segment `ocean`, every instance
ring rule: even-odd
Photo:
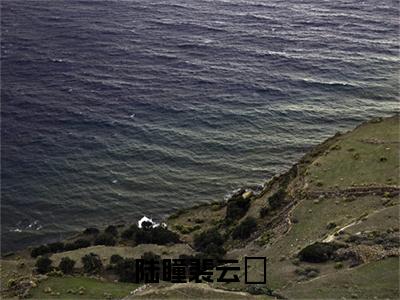
[[[2,252],[57,240],[90,226],[99,226],[120,222],[134,223],[144,215],[159,221],[178,209],[225,198],[231,191],[240,187],[261,185],[275,174],[284,172],[313,146],[339,131],[345,131],[372,117],[390,115],[399,108],[399,2],[384,0],[296,0],[217,0],[213,1],[197,0],[96,1],[88,0],[3,0],[1,4],[1,198]]]

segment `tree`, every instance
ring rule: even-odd
[[[103,266],[100,258],[97,254],[93,253],[90,253],[86,255],[81,258],[85,274],[86,273],[96,273],[100,272]]]
[[[45,274],[51,271],[52,270],[51,263],[52,265],[52,260],[46,256],[40,256],[37,260],[35,265],[38,272],[38,273],[43,274]]]
[[[68,257],[63,257],[60,262],[59,264],[59,268],[64,274],[68,274],[72,273],[76,262]]]
[[[249,237],[254,231],[257,227],[257,225],[256,220],[252,217],[248,217],[240,223],[234,230],[232,234],[232,238],[235,239],[245,239]]]

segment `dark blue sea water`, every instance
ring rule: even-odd
[[[80,0],[3,0],[1,4],[2,186],[2,249],[7,250],[57,239],[88,226],[98,226],[123,220],[131,223],[143,215],[160,220],[176,209],[223,198],[227,193],[243,185],[261,184],[273,175],[284,171],[311,147],[339,130],[347,130],[372,116],[387,116],[398,108],[399,51],[398,1],[379,0],[302,0],[241,0],[98,1]]]

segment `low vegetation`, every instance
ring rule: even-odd
[[[268,202],[271,208],[273,209],[277,209],[283,205],[285,200],[286,195],[286,191],[282,188],[280,189],[270,197],[268,198]]]
[[[257,224],[256,219],[255,219],[251,217],[248,217],[242,221],[234,230],[232,233],[232,238],[235,239],[245,239],[249,238],[252,233],[257,229]]]
[[[241,190],[238,192],[229,199],[227,203],[226,215],[225,220],[229,223],[230,223],[241,218],[245,215],[248,210],[250,206],[250,202],[248,198],[243,198],[242,194],[245,190]]]
[[[36,269],[37,272],[41,274],[45,274],[51,271],[52,269],[52,260],[46,256],[40,256],[37,260],[35,265]]]
[[[90,274],[94,274],[98,273],[102,270],[103,266],[102,262],[100,258],[97,254],[91,253],[82,257],[82,261],[84,272]]]
[[[63,257],[60,262],[58,268],[65,274],[69,274],[73,273],[74,267],[76,262],[68,257]]]
[[[315,243],[310,245],[306,247],[299,252],[298,256],[301,261],[304,261],[314,263],[318,263],[327,261],[332,258],[332,256],[337,249],[341,247],[340,246],[332,243],[323,243],[317,242]]]

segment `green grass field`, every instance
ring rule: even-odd
[[[338,141],[323,155],[318,158],[309,166],[306,178],[306,181],[311,189],[319,189],[339,187],[344,188],[353,186],[368,185],[399,185],[399,158],[398,154],[400,150],[399,137],[399,117],[393,117],[384,120],[379,123],[366,123],[360,126],[353,131],[338,138]]]
[[[131,283],[121,283],[105,282],[95,279],[80,277],[52,277],[40,283],[38,287],[31,290],[32,298],[37,299],[106,299],[106,294],[110,295],[112,299],[120,299],[130,295],[130,292],[136,289],[140,285]],[[59,295],[43,292],[47,288],[51,288],[53,293],[59,293]],[[78,294],[80,289],[84,291],[82,295]],[[68,293],[68,290],[75,291],[77,293]]]
[[[399,299],[399,257],[393,257],[378,261],[369,263],[356,268],[339,271],[320,278],[307,282],[295,284],[283,292],[288,298],[313,299],[319,299],[323,298],[328,299],[354,298],[365,299]]]

